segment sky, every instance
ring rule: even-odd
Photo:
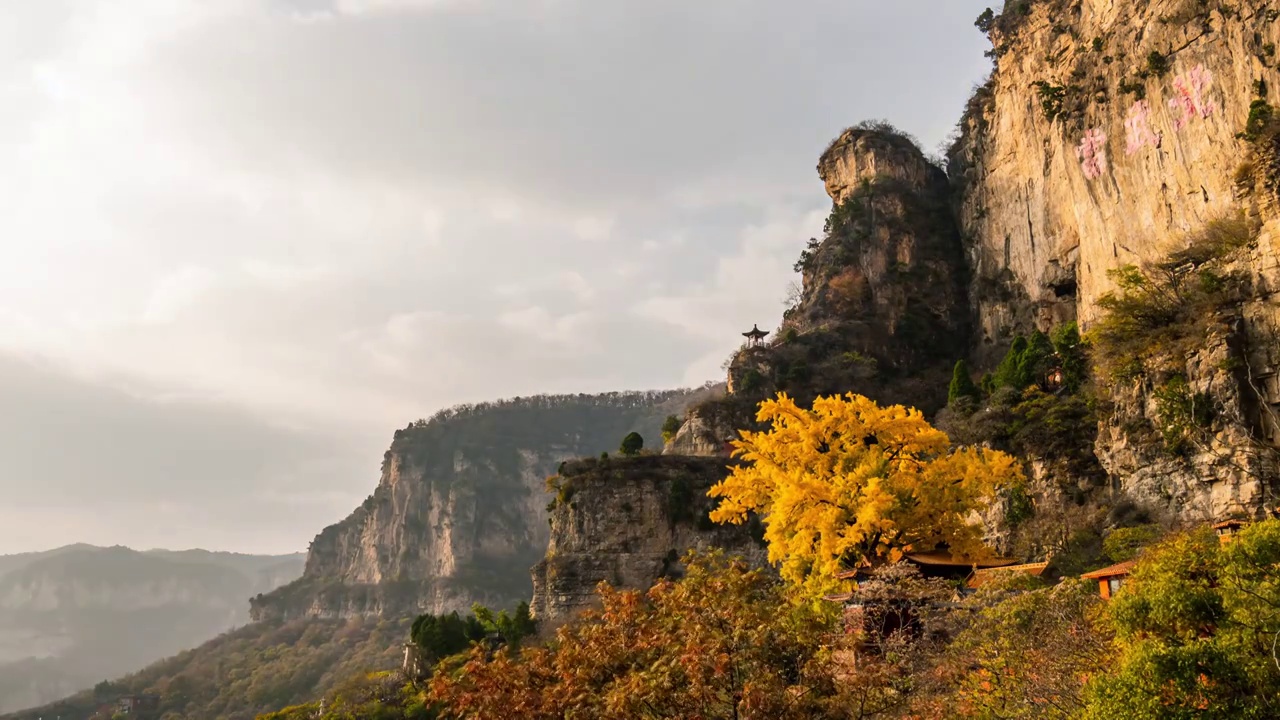
[[[394,429],[453,404],[520,395],[694,386],[722,376],[721,364],[753,322],[770,329],[780,320],[794,261],[831,208],[814,168],[821,151],[843,128],[864,119],[887,118],[935,151],[951,131],[970,92],[989,70],[986,41],[972,24],[988,0],[164,0],[7,0],[0,7],[0,555],[74,543],[285,553],[302,550],[321,528],[344,517],[376,486],[381,458]]]

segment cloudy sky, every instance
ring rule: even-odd
[[[0,554],[78,542],[279,552],[301,550],[319,528],[342,517],[375,487],[381,453],[395,428],[447,405],[513,395],[695,385],[714,377],[743,329],[777,323],[794,259],[830,207],[814,169],[819,152],[843,127],[865,118],[888,118],[935,149],[951,129],[972,87],[987,72],[986,42],[971,25],[987,0],[0,0],[0,550]]]

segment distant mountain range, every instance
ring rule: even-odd
[[[232,628],[248,623],[249,598],[288,583],[301,575],[306,555],[263,556],[203,551],[134,550],[123,547],[104,548],[79,543],[45,552],[0,556],[0,713],[43,704],[200,644]]]

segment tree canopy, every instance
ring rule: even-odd
[[[625,436],[621,443],[619,451],[626,456],[633,456],[639,454],[644,446],[644,438],[638,433],[633,431]]]
[[[1167,539],[1145,552],[1126,584],[1109,604],[1106,619],[1115,632],[1118,657],[1110,671],[1091,682],[1087,718],[1271,718],[1280,716],[1280,667],[1276,660],[1276,640],[1280,635],[1280,587],[1275,570],[1280,563],[1280,521],[1270,520],[1247,527],[1224,546],[1208,527]]]
[[[770,425],[764,432],[744,432],[735,444],[735,456],[745,461],[709,493],[723,500],[710,517],[720,523],[744,523],[752,511],[762,516],[771,561],[781,565],[782,576],[806,596],[820,595],[833,587],[834,576],[848,565],[883,559],[893,561],[909,550],[927,551],[943,544],[959,557],[976,559],[990,553],[981,541],[981,530],[969,522],[968,515],[1001,488],[1022,482],[1023,474],[1015,459],[1006,453],[978,448],[951,449],[947,435],[929,425],[919,411],[901,406],[880,407],[870,399],[853,394],[815,399],[812,410],[802,409],[787,395],[760,403],[759,420]]]

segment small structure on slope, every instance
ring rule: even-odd
[[[763,331],[759,329],[757,324],[753,324],[753,329],[742,334],[747,338],[746,347],[751,348],[759,347],[764,339],[768,335],[768,331]]]
[[[1110,599],[1122,588],[1133,568],[1137,564],[1137,560],[1130,560],[1113,565],[1088,573],[1080,575],[1084,579],[1098,580],[1100,596],[1104,599]]]

